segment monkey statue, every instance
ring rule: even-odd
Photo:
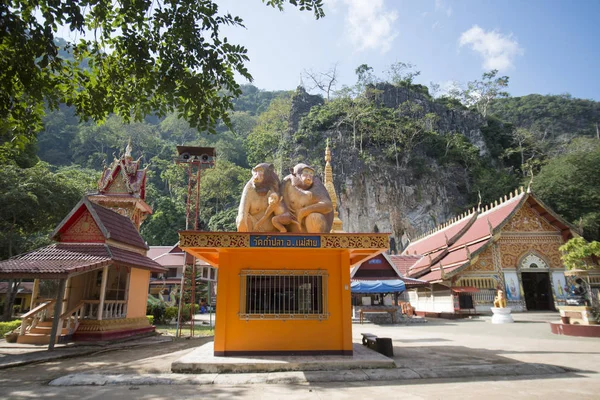
[[[295,220],[293,218],[291,214],[288,210],[282,197],[278,193],[269,193],[268,200],[268,206],[263,217],[254,225],[259,229],[271,214],[275,214],[271,219],[271,224],[281,232],[287,232],[285,225],[294,224],[298,230],[301,229],[300,224]]]
[[[273,164],[267,163],[262,163],[255,166],[252,170],[252,176],[245,186],[241,198],[236,220],[236,224],[238,232],[259,232],[257,222],[263,216],[268,207],[268,196],[269,192],[278,193],[280,184],[279,179],[274,170]],[[262,229],[259,231],[266,232],[277,231],[269,219],[261,224]]]
[[[290,224],[291,232],[322,233],[330,233],[334,217],[332,202],[326,188],[320,180],[314,176],[314,169],[308,165],[300,163],[294,167],[289,175],[284,178],[283,183],[283,196],[284,202],[292,216],[298,224]]]

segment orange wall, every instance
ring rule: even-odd
[[[231,250],[221,250],[219,258],[219,274],[217,292],[217,313],[214,348],[216,352],[249,351],[352,351],[351,325],[350,272],[348,251],[335,249],[330,250],[268,249],[235,249]],[[240,273],[242,269],[278,270],[283,269],[328,269],[328,306],[329,318],[325,320],[243,320],[237,315],[240,311]]]
[[[150,276],[150,271],[140,269],[132,268],[130,277],[128,302],[127,311],[127,318],[131,318],[142,317],[146,315],[146,309]]]

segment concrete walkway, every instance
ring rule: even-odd
[[[600,339],[557,336],[551,334],[547,321],[559,319],[557,313],[515,314],[515,325],[492,325],[487,317],[456,321],[430,319],[427,324],[409,325],[352,325],[355,344],[360,342],[362,331],[393,338],[396,368],[389,370],[371,370],[268,373],[258,374],[219,374],[185,375],[170,373],[171,363],[211,339],[178,340],[159,344],[149,342],[145,344],[121,343],[119,348],[96,349],[92,358],[88,355],[5,369],[0,373],[0,393],[9,398],[55,397],[60,398],[112,398],[116,397],[175,398],[253,398],[278,399],[311,398],[328,400],[346,398],[462,398],[467,397],[506,398],[553,398],[567,396],[580,399],[595,398],[600,390]],[[92,392],[82,391],[80,386],[48,386],[49,381],[56,385],[102,384]],[[11,355],[0,345],[0,360]]]

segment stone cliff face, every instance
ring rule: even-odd
[[[444,105],[433,102],[423,94],[412,91],[404,87],[397,87],[388,83],[382,83],[375,86],[370,97],[378,104],[391,108],[395,108],[407,101],[411,101],[417,104],[423,108],[423,114],[430,113],[436,114],[438,118],[433,128],[440,133],[449,133],[454,132],[463,134],[471,143],[479,149],[481,157],[489,153],[480,128],[485,124],[485,119],[479,114],[468,110],[452,109],[448,108]]]
[[[440,167],[433,158],[427,160],[428,173],[423,174],[416,168],[399,169],[380,155],[370,153],[371,162],[365,162],[365,157],[349,141],[351,135],[343,134],[337,129],[332,128],[318,132],[309,149],[305,149],[306,143],[299,145],[296,152],[292,151],[291,160],[300,160],[304,154],[315,155],[314,162],[316,168],[325,164],[321,156],[324,152],[326,138],[331,139],[334,182],[339,198],[339,216],[346,232],[390,232],[395,239],[399,252],[407,245],[409,238],[413,239],[462,211],[467,205],[468,176],[465,170],[455,167]],[[486,154],[487,150],[480,128],[483,122],[480,117],[467,111],[450,110],[441,105],[433,104],[420,94],[393,87],[382,91],[380,101],[387,106],[394,106],[408,100],[418,102],[426,113],[432,112],[438,115],[436,130],[441,133],[452,132],[461,132],[480,150],[480,154]],[[290,138],[298,127],[297,121],[311,110],[306,104],[322,105],[303,90],[293,98],[292,111],[295,122],[290,121]]]

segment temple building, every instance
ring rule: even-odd
[[[134,224],[138,230],[148,215],[152,214],[152,208],[145,202],[146,190],[146,168],[141,168],[141,158],[137,160],[133,160],[131,153],[132,149],[130,140],[123,155],[119,158],[115,158],[111,165],[103,170],[102,175],[98,183],[98,193],[87,196],[91,201],[129,218]]]
[[[27,312],[21,316],[22,322],[17,343],[49,344],[50,349],[57,342],[84,340],[102,340],[126,337],[155,330],[146,317],[146,306],[151,272],[164,273],[165,269],[147,256],[148,246],[139,234],[139,226],[152,209],[145,203],[145,170],[139,170],[140,162],[131,159],[131,146],[128,145],[124,155],[105,170],[98,186],[98,193],[84,197],[55,229],[51,236],[56,242],[50,245],[0,262],[0,279],[33,279]]]
[[[415,258],[406,272],[409,277],[424,280],[431,284],[431,288],[420,288],[407,291],[410,301],[419,314],[452,314],[468,312],[490,312],[497,288],[505,291],[509,306],[514,311],[543,310],[555,310],[557,306],[565,303],[569,288],[560,254],[559,247],[577,234],[577,230],[540,201],[531,191],[522,188],[487,206],[473,209],[440,226],[409,244],[402,254]],[[590,278],[592,283],[600,283],[600,270],[598,275]]]

